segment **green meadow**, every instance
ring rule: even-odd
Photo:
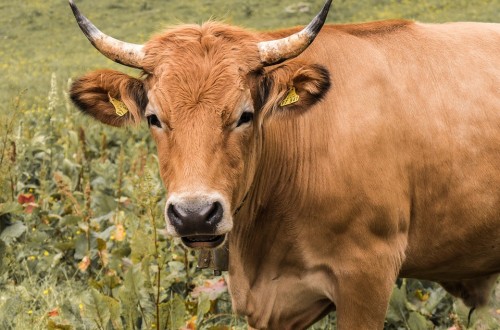
[[[0,69],[2,81],[0,91],[0,329],[247,329],[244,320],[233,314],[223,277],[196,268],[196,254],[165,235],[163,214],[165,194],[158,172],[156,152],[145,124],[136,128],[117,129],[104,126],[80,115],[68,99],[67,92],[71,79],[97,68],[111,68],[139,76],[138,71],[115,64],[98,53],[79,30],[67,2],[63,0],[35,0],[13,1],[0,0]],[[264,30],[306,24],[322,6],[323,1],[194,0],[188,1],[158,0],[75,0],[81,11],[105,33],[128,42],[143,43],[152,35],[171,25],[219,20],[257,30]],[[340,23],[400,18],[429,22],[464,21],[498,22],[500,17],[500,0],[335,0],[327,22]],[[386,329],[467,329],[467,308],[434,283],[400,279],[396,284],[387,316]],[[473,313],[468,329],[500,329],[500,284],[498,284],[489,307]],[[336,329],[334,312],[311,329]]]

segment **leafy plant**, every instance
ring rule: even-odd
[[[154,148],[144,127],[136,129],[115,129],[102,126],[76,113],[67,96],[68,78],[98,66],[115,66],[93,52],[76,27],[66,3],[36,0],[16,5],[0,4],[1,67],[5,70],[5,86],[0,93],[1,106],[0,115],[0,329],[247,329],[244,320],[234,315],[223,277],[213,277],[212,272],[197,270],[195,255],[165,233],[163,220],[165,195],[159,175]],[[113,5],[106,0],[90,8],[82,2],[82,9],[104,25],[103,29],[119,38],[143,40],[158,26],[149,24],[151,20],[177,22],[173,15],[190,22],[209,18],[217,7],[227,20],[233,20],[239,24],[261,28],[293,25],[306,22],[311,13],[321,5],[322,0],[287,4],[274,0],[264,3],[252,0],[175,2],[134,0],[127,3],[127,7]],[[428,282],[401,280],[396,284],[387,316],[386,329],[465,328],[468,310],[436,285]],[[464,17],[494,21],[500,5],[494,1],[426,1],[417,4],[409,1],[363,1],[353,2],[340,1],[333,9],[330,21],[362,20],[400,16],[440,21]],[[499,286],[494,293],[496,304],[472,317],[471,327],[477,329],[499,329]],[[311,329],[334,329],[336,316],[333,312]],[[138,21],[145,32],[137,32]]]

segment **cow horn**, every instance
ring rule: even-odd
[[[72,0],[68,1],[75,17],[80,28],[95,48],[105,56],[114,61],[121,64],[132,67],[142,69],[142,62],[145,55],[142,45],[127,43],[113,38],[103,33],[88,20],[79,10]]]
[[[297,56],[303,52],[313,41],[323,26],[327,16],[332,0],[327,0],[322,9],[310,23],[302,30],[285,38],[275,40],[259,42],[258,45],[261,61],[264,66],[274,65]]]

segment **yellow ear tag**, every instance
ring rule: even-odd
[[[299,101],[300,99],[299,95],[296,92],[295,87],[291,87],[288,92],[287,96],[284,98],[280,104],[281,108],[282,107],[293,104]]]
[[[119,100],[114,98],[108,93],[109,99],[109,100],[113,105],[115,109],[116,114],[121,117],[122,116],[124,116],[129,111],[127,107],[123,102]]]

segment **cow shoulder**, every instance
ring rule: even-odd
[[[142,80],[134,78],[120,72],[112,70],[98,70],[87,74],[73,82],[70,91],[70,96],[74,104],[84,113],[91,116],[104,123],[113,126],[123,126],[128,124],[140,122],[147,104],[147,94]]]
[[[330,78],[330,73],[324,66],[317,64],[309,64],[298,61],[294,61],[289,63],[281,65],[272,69],[266,73],[261,89],[261,93],[263,93],[264,105],[263,107],[264,111],[288,111],[296,113],[302,113],[318,102],[322,100],[327,93],[331,85]]]

